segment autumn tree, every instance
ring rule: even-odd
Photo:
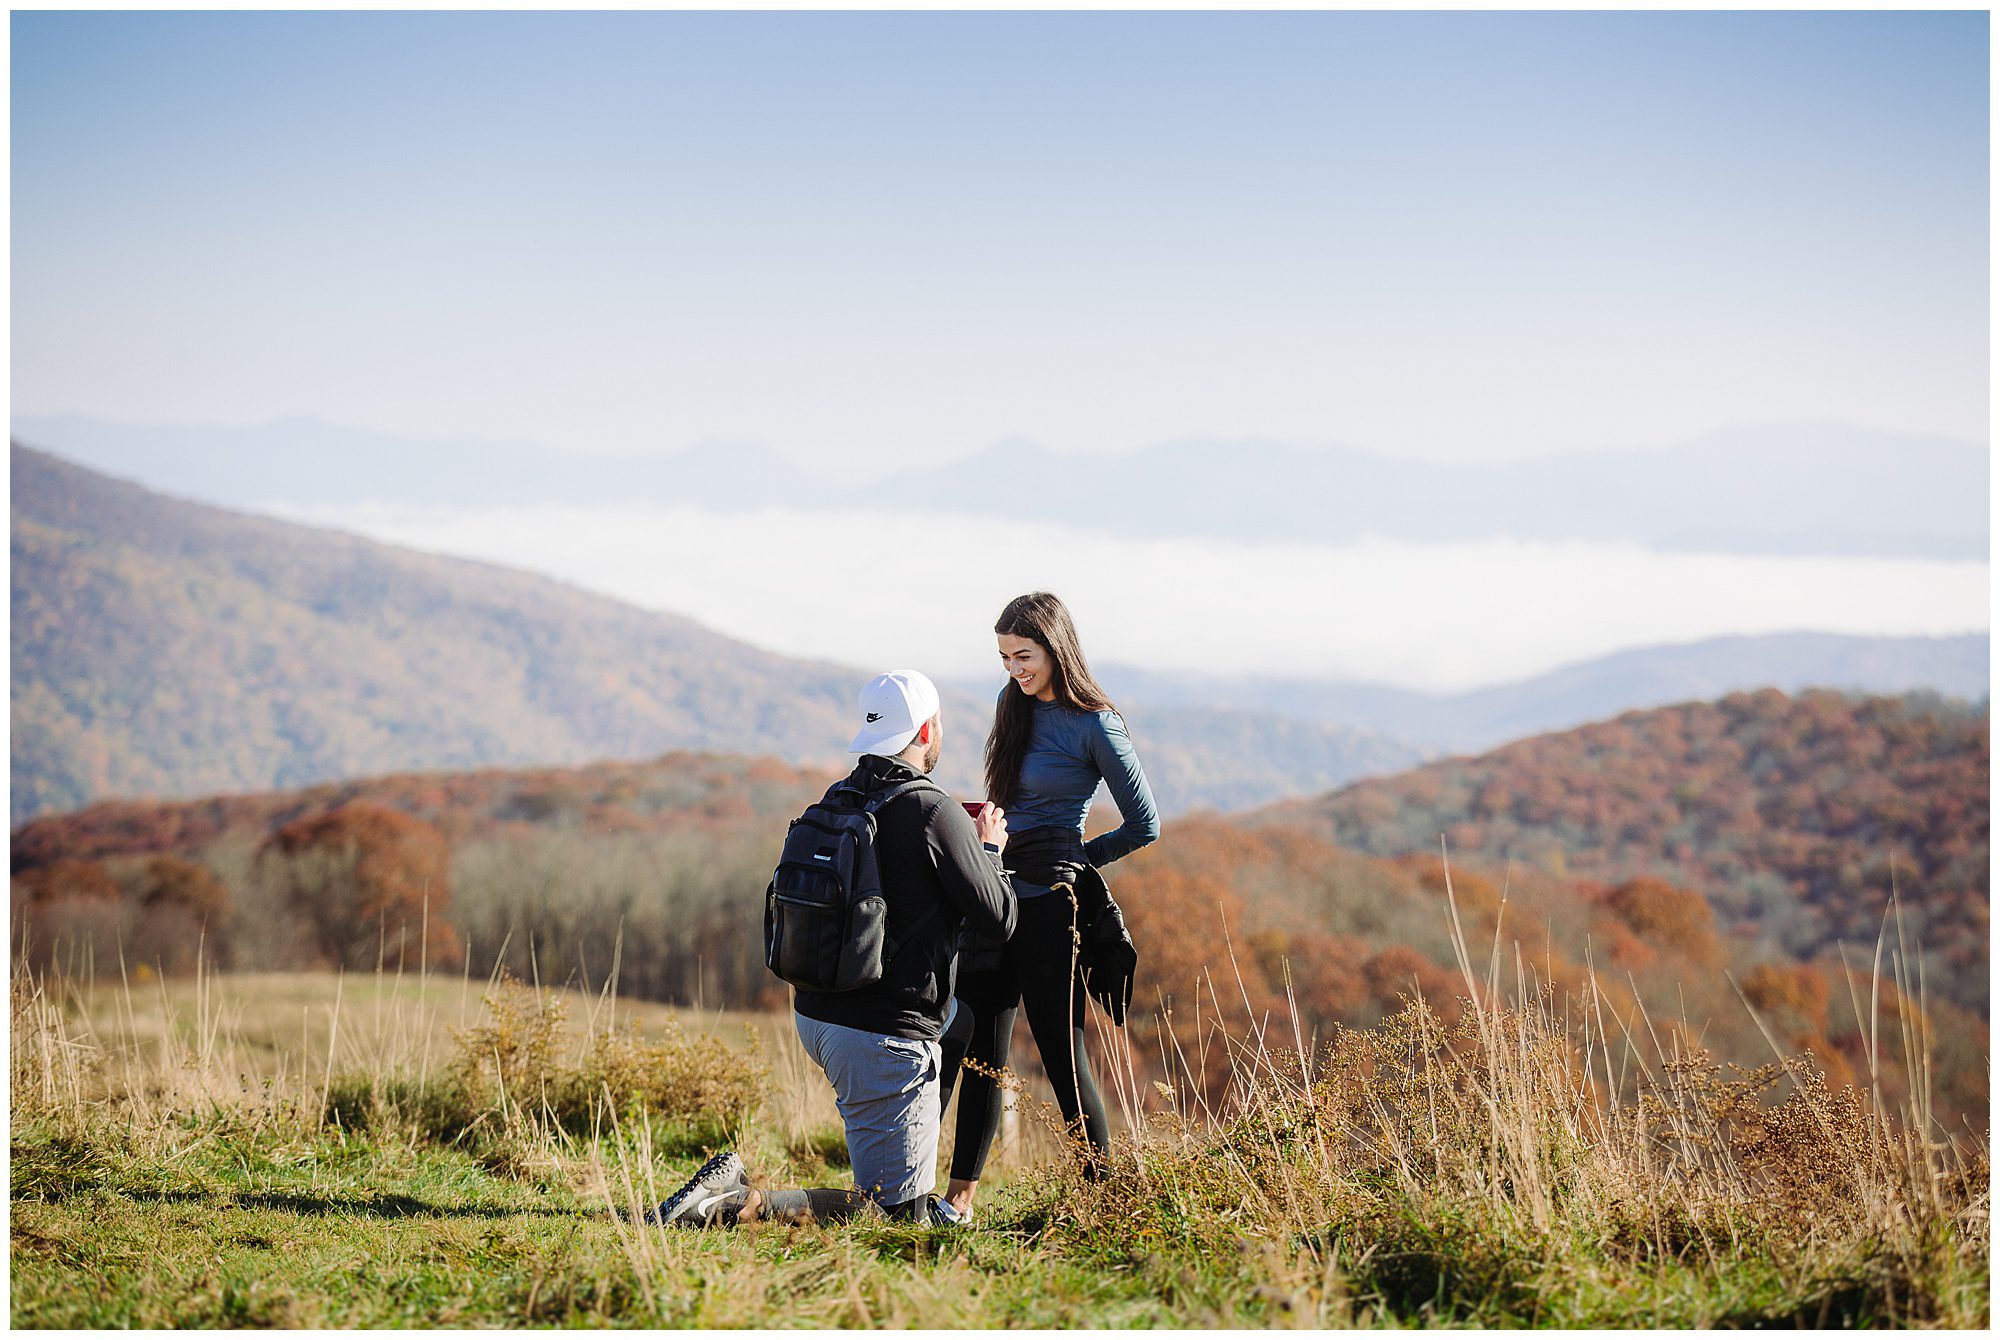
[[[1116,894],[1139,952],[1137,1003],[1152,1004],[1156,994],[1191,1011],[1199,992],[1206,997],[1205,982],[1212,981],[1220,990],[1234,980],[1226,936],[1244,934],[1243,898],[1232,886],[1205,874],[1187,875],[1175,868],[1155,866],[1141,877],[1122,882]],[[1257,993],[1268,998],[1268,989]]]
[[[1641,877],[1616,885],[1605,898],[1605,905],[1637,935],[1653,947],[1676,953],[1703,967],[1720,966],[1724,949],[1718,936],[1712,909],[1701,894],[1685,890],[1653,877]]]
[[[1394,1012],[1406,998],[1420,997],[1447,1022],[1456,1020],[1461,1012],[1460,997],[1468,991],[1464,980],[1457,972],[1444,968],[1406,945],[1391,945],[1372,956],[1362,966],[1362,974],[1371,995],[1385,1012]]]
[[[262,845],[255,861],[255,878],[298,920],[307,955],[326,964],[357,970],[455,965],[463,954],[449,921],[449,845],[435,828],[404,813],[364,802],[352,802],[324,813],[300,818],[276,830]]]
[[[148,858],[128,883],[128,896],[136,906],[132,959],[152,965],[165,976],[190,971],[201,961],[213,966],[229,966],[235,910],[228,890],[206,866],[173,855]]]
[[[12,879],[11,947],[13,956],[34,970],[86,975],[99,970],[114,971],[125,933],[126,910],[119,885],[100,861],[63,858],[16,872]]]
[[[1791,1045],[1799,1045],[1806,1040],[1826,1034],[1831,990],[1820,971],[1808,964],[1763,963],[1752,968],[1744,976],[1740,985],[1745,1000]]]
[[[12,880],[16,903],[45,904],[74,900],[101,900],[115,902],[121,898],[121,888],[103,864],[97,860],[59,859],[16,872]]]
[[[1263,978],[1281,991],[1287,984],[1305,1027],[1324,1037],[1334,1024],[1359,1022],[1370,999],[1370,989],[1361,967],[1368,954],[1363,944],[1351,938],[1307,930],[1293,933],[1268,928],[1248,937],[1248,945]]]

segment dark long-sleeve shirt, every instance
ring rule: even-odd
[[[897,947],[879,982],[849,992],[827,993],[794,990],[794,1007],[808,1018],[903,1038],[934,1040],[941,1035],[945,1008],[953,993],[959,928],[967,924],[980,935],[1003,940],[1013,934],[1017,903],[998,856],[983,847],[973,821],[959,803],[938,791],[922,787],[894,799],[877,811],[876,855],[887,912],[887,936]],[[909,763],[865,754],[849,780],[871,793],[919,776]]]
[[[1123,820],[1120,827],[1092,838],[1083,849],[1091,865],[1102,867],[1157,839],[1159,823],[1155,802],[1121,718],[1115,711],[1082,712],[1057,702],[1036,702],[1017,792],[1005,811],[1010,834],[1045,826],[1057,826],[1081,831],[1100,778],[1107,784]],[[1002,692],[1019,692],[1011,683]]]

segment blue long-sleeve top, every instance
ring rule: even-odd
[[[1057,702],[1034,701],[1029,744],[1013,803],[1005,810],[1009,832],[1018,833],[1051,824],[1081,831],[1100,779],[1107,784],[1124,822],[1118,828],[1099,835],[1084,844],[1085,856],[1092,866],[1102,867],[1155,840],[1161,831],[1155,802],[1121,717],[1114,710],[1079,711]],[[1002,692],[1019,692],[1011,684]]]

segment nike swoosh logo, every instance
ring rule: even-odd
[[[732,1193],[725,1192],[705,1198],[694,1203],[692,1207],[692,1213],[697,1217],[706,1219],[713,1207],[729,1199]]]

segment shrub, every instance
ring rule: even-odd
[[[761,1103],[768,1076],[754,1029],[747,1033],[746,1051],[738,1053],[713,1036],[690,1036],[678,1019],[669,1019],[658,1041],[647,1042],[629,1028],[597,1034],[577,1071],[561,1077],[557,1118],[573,1130],[585,1126],[608,1108],[627,1122],[654,1116],[712,1129],[729,1129],[738,1125]]]
[[[614,1123],[668,1123],[717,1144],[761,1103],[769,1075],[753,1030],[744,1051],[734,1051],[718,1038],[689,1034],[678,1020],[669,1020],[659,1038],[648,1041],[629,1028],[593,1034],[579,1057],[571,1060],[565,997],[529,990],[505,974],[484,998],[488,1019],[457,1034],[457,1052],[444,1074],[427,1080],[405,1076],[347,1075],[327,1087],[326,1119],[357,1130],[390,1120],[439,1142],[467,1141],[478,1146],[561,1131],[581,1135]]]

